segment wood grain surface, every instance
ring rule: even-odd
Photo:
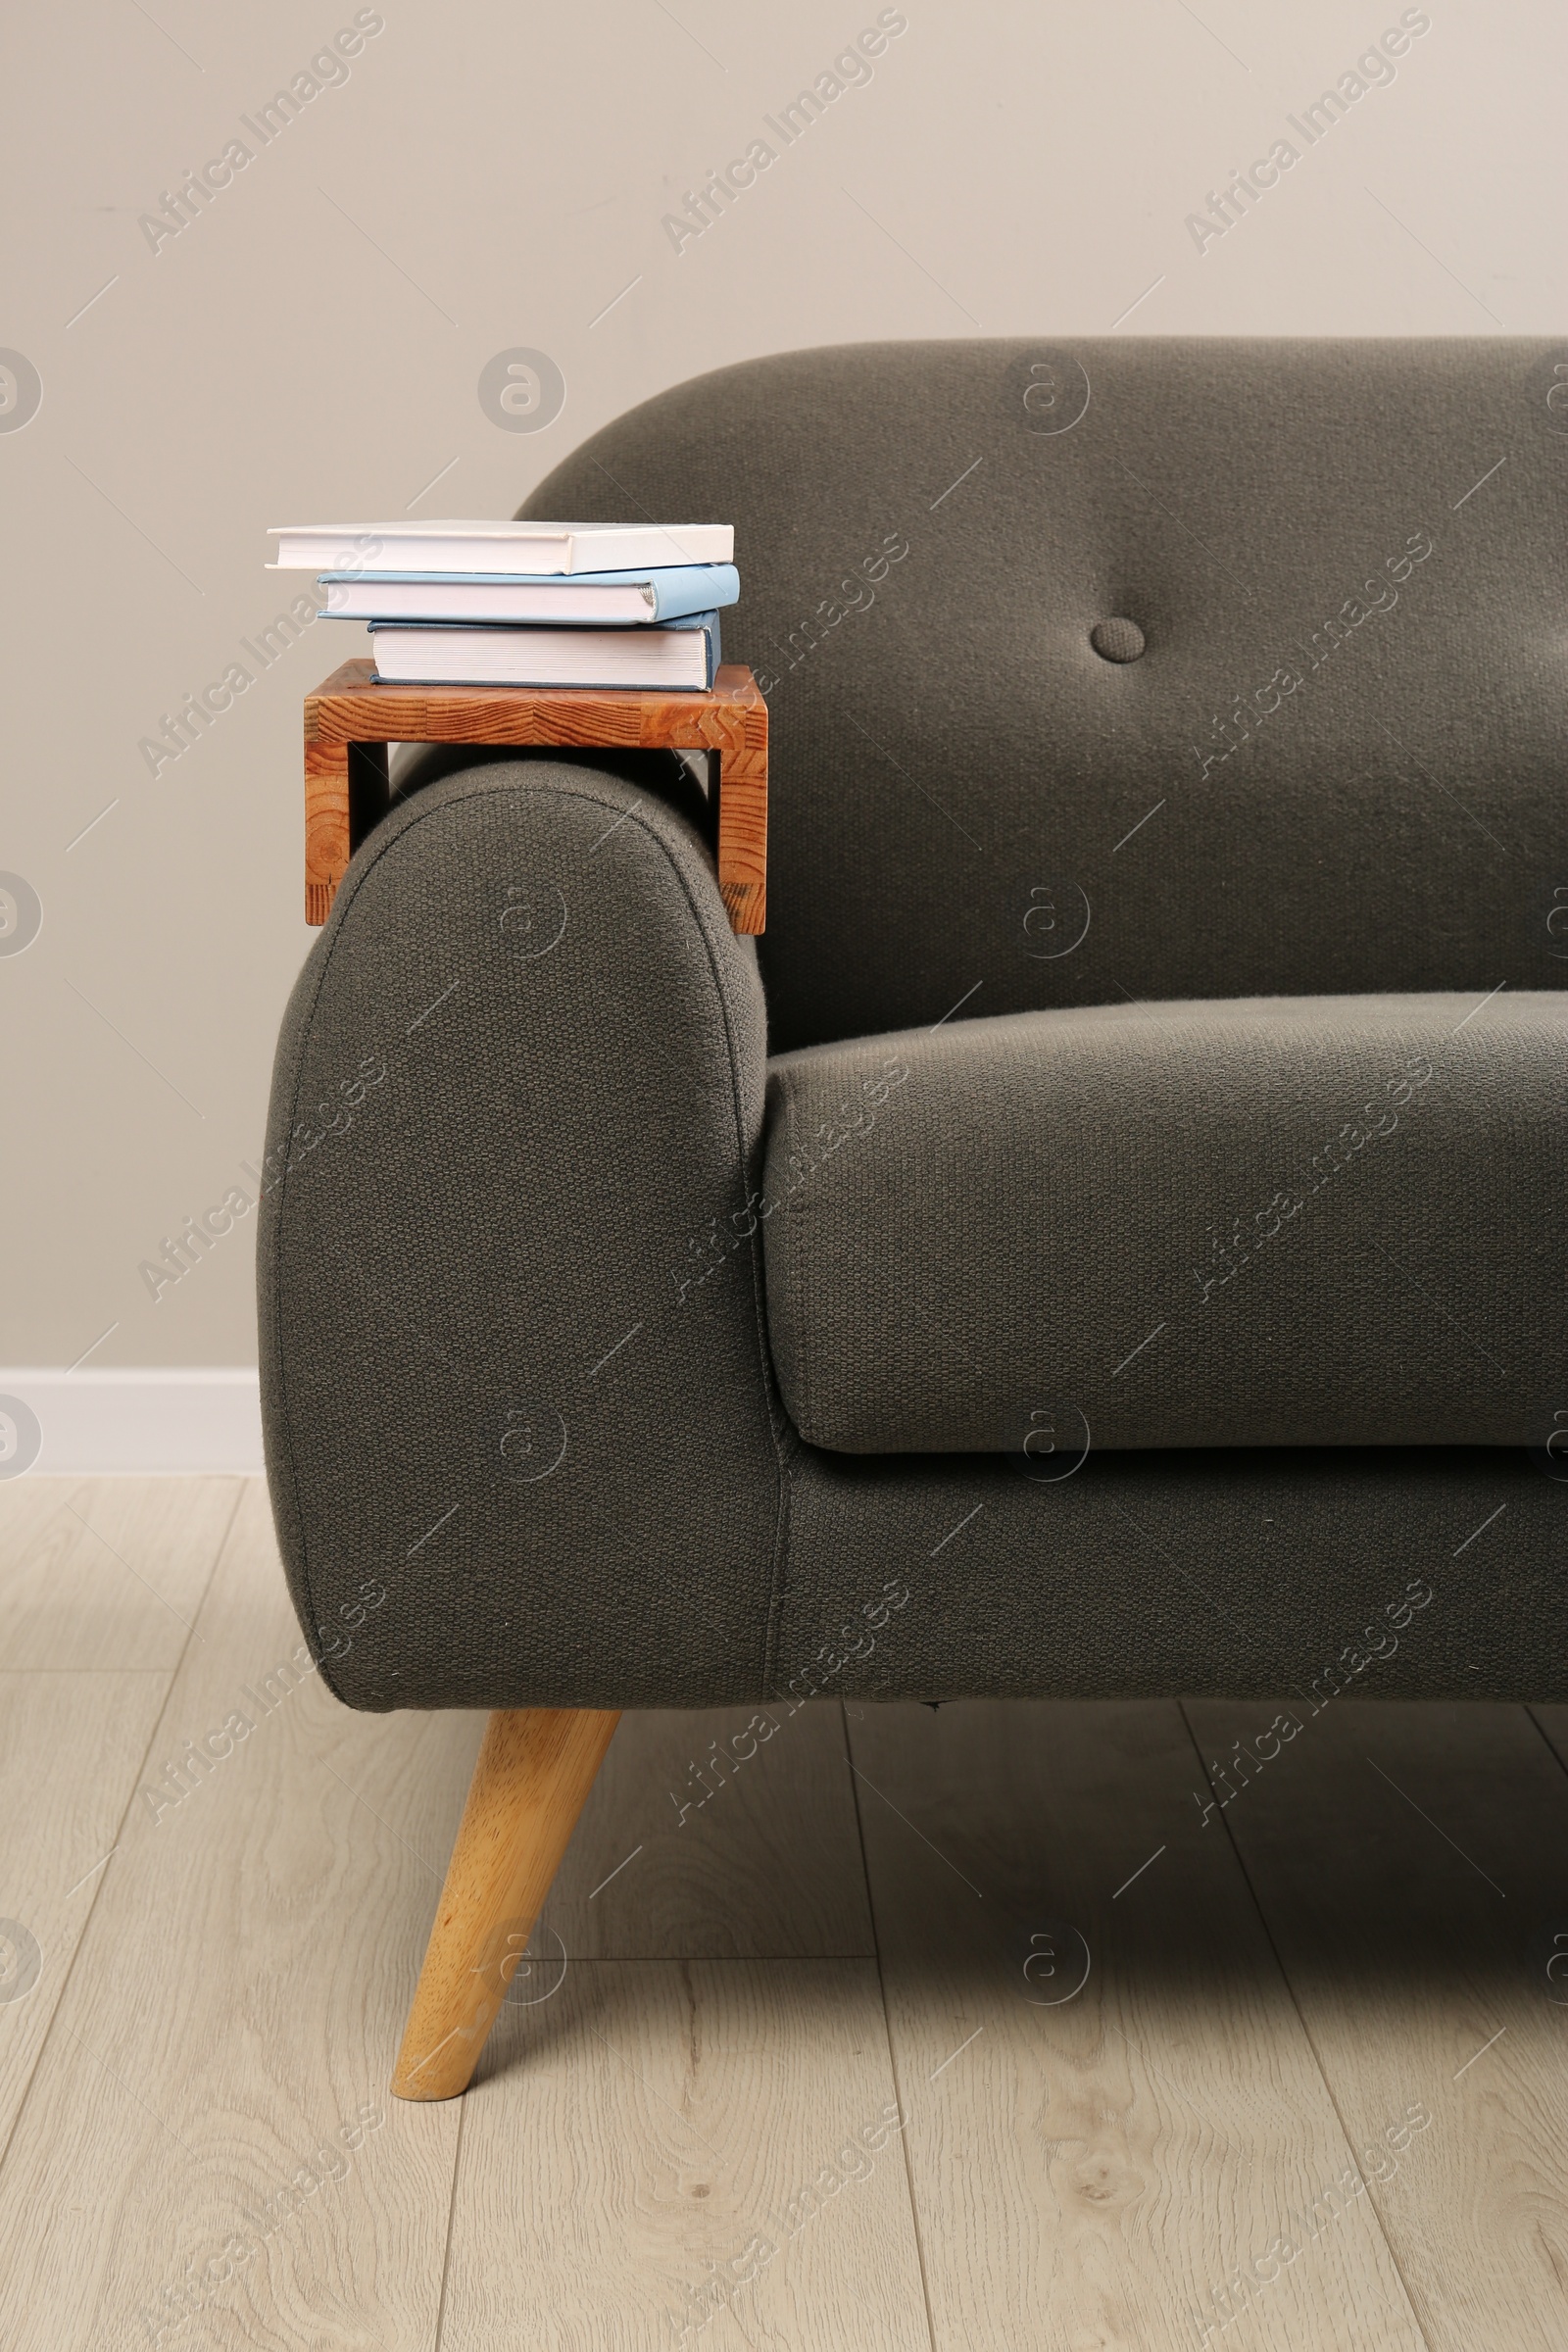
[[[9,1792],[0,1875],[0,2148],[5,2145],[95,1902],[172,1680],[168,1673],[146,1670],[122,1673],[57,1671],[26,1674],[0,1672],[0,1784]]]
[[[856,2348],[856,2352],[929,2352],[918,2259],[874,1961],[574,1963],[552,1996],[528,2006],[506,2004],[467,2101],[448,2271],[442,2352],[485,2352],[512,2342],[538,2352],[617,2352],[743,2345]]]
[[[0,2340],[65,2352],[118,2345],[264,2346],[270,2352],[430,2343],[434,2332],[458,2124],[455,2108],[393,2102],[386,2086],[445,1857],[443,1843],[472,1757],[472,1726],[461,1716],[353,1716],[309,1673],[284,1684],[300,1639],[279,1575],[264,1489],[250,1483],[140,1778],[154,1789],[186,1747],[241,1714],[253,1727],[174,1806],[133,1800],[38,2064],[0,2177],[8,2244],[0,2270]]]
[[[349,661],[304,700],[306,920],[323,924],[360,833],[352,820],[350,747],[409,743],[699,750],[718,754],[717,869],[720,889],[733,930],[752,936],[765,928],[768,709],[748,667],[722,664],[710,691],[408,685],[376,680],[370,660]]]
[[[1422,2337],[1375,2215],[1362,2199],[1291,2263],[1275,2243],[1352,2160],[1332,2101],[1228,1842],[1188,1826],[1192,1744],[1174,1704],[867,1706],[851,1730],[876,1926],[937,2352],[957,2352],[977,2339],[1019,2347],[1069,2343],[1159,2352],[1234,2340],[1226,2283],[1242,2269],[1271,2272],[1257,2342],[1297,2352],[1352,2341],[1412,2352]]]
[[[390,2087],[403,2099],[441,2101],[465,2090],[495,2016],[530,1944],[535,1922],[620,1716],[617,1709],[499,1709],[489,1715]]]
[[[238,1479],[107,1479],[95,1480],[24,1479],[0,1491],[7,1507],[0,1515],[0,1661],[12,1668],[175,1668],[181,1656],[242,1488]],[[38,1493],[19,1495],[23,1511],[10,1502],[17,1488]]]
[[[871,1956],[874,1950],[841,1709],[834,1700],[797,1706],[625,1714],[595,1784],[540,1920],[575,1956],[614,1958]]]
[[[1314,1719],[1298,1700],[1302,1732],[1228,1804],[1223,1817],[1255,1890],[1327,2082],[1432,2352],[1500,2352],[1568,2342],[1568,2008],[1551,2000],[1541,1932],[1555,1921],[1568,1935],[1568,1776],[1521,1707],[1344,1700],[1325,1705]],[[1206,1758],[1222,1757],[1274,1711],[1194,1703],[1188,1710]],[[1400,2146],[1412,2105],[1432,2118]]]

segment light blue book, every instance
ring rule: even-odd
[[[451,622],[620,627],[670,622],[734,605],[739,597],[739,574],[733,564],[688,565],[554,576],[520,577],[486,573],[378,572],[327,572],[318,578],[325,599],[322,615],[362,622]]]

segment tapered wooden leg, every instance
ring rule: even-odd
[[[492,1712],[479,1753],[391,2086],[395,2095],[412,2100],[447,2099],[465,2090],[617,1724],[618,1711],[534,1709]]]

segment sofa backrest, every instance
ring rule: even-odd
[[[1568,343],[1492,336],[1467,340],[988,340],[851,346],[760,359],[676,386],[604,428],[549,475],[523,513],[581,519],[734,520],[743,601],[724,620],[724,654],[756,669],[771,708],[769,921],[760,949],[774,1048],[973,1015],[1148,998],[1568,986],[1568,652],[1562,489],[1568,476]]]

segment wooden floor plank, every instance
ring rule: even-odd
[[[1564,1770],[1568,1773],[1568,1704],[1537,1705],[1528,1710]],[[1564,1887],[1564,1908],[1568,1911],[1568,1887]]]
[[[11,1481],[14,1488],[39,1490],[0,1517],[0,1655],[9,1669],[155,1669],[171,1673],[179,1662],[242,1484],[231,1478]]]
[[[63,1509],[67,1500],[78,1496],[90,1482],[82,1477],[49,1476],[27,1473],[0,1481],[0,1562],[10,1566]]]
[[[473,1718],[351,1715],[297,1662],[298,1634],[276,1560],[265,1492],[250,1484],[157,1735],[153,1757],[101,1890],[0,2174],[9,2254],[0,2268],[0,2340],[83,2352],[108,2344],[315,2352],[315,2347],[429,2347],[433,2338],[460,2111],[391,2101],[386,2087],[472,1751]],[[176,1803],[156,1777],[225,1724],[236,1743]]]
[[[574,1957],[665,1957],[871,1954],[874,1949],[841,1713],[836,1702],[818,1701],[796,1708],[640,1712],[623,1717],[540,1922]]]
[[[0,1935],[0,2153],[6,2144],[78,1943],[102,1886],[103,1864],[115,1845],[171,1677],[152,1672],[20,1673],[0,1672],[0,1786],[10,1792],[3,1848]]]
[[[856,1959],[575,1963],[532,2005],[507,2003],[466,2101],[440,2352],[485,2352],[515,2343],[535,2352],[680,2352],[746,2344],[798,2352],[928,2352],[929,2337],[875,1962]]]
[[[1188,1708],[1204,1759],[1226,1765],[1224,1822],[1247,1867],[1433,2352],[1513,2352],[1568,2342],[1568,2010],[1550,1997],[1539,1937],[1553,1919],[1568,1932],[1568,1780],[1524,1709],[1505,1706],[1336,1700],[1318,1708],[1294,1700],[1301,1731],[1244,1784],[1236,1751],[1275,1710],[1194,1703]],[[1389,2142],[1414,2105],[1431,2118],[1401,2148]]]
[[[1422,2341],[1374,2213],[1361,2197],[1298,2258],[1284,2259],[1285,2218],[1342,2180],[1350,2152],[1233,1852],[1193,1826],[1191,1741],[1174,1704],[1010,1704],[865,1708],[850,1732],[937,2349],[1091,2344],[1101,2352],[1194,2352],[1230,2334],[1229,2279],[1245,2265],[1271,2272],[1257,2343],[1303,2352],[1350,2341],[1410,2352]]]

